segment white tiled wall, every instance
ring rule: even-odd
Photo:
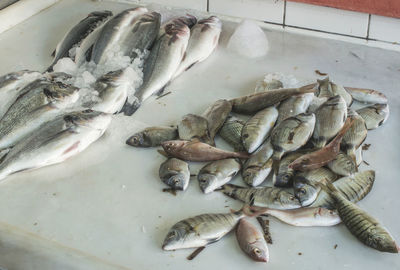
[[[371,15],[370,28],[369,37],[372,39],[382,40],[384,41],[395,42],[400,43],[400,19],[386,17],[374,15]]]

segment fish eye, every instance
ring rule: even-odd
[[[256,255],[261,255],[262,252],[261,251],[259,248],[254,248],[253,251]]]
[[[173,179],[174,184],[178,184],[180,182],[179,179]]]
[[[290,200],[292,201],[296,198],[294,196],[290,196],[289,199]]]
[[[168,238],[170,239],[175,237],[176,236],[176,232],[174,231],[173,231],[169,234]]]
[[[200,179],[198,180],[202,183],[206,183],[208,181],[205,179]]]
[[[307,191],[303,188],[300,188],[299,192],[304,195],[306,192]]]
[[[244,134],[243,137],[245,139],[249,137],[249,134]]]

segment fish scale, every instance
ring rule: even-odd
[[[241,136],[243,127],[244,127],[245,121],[242,120],[233,116],[229,116],[226,120],[219,132],[219,135],[229,144],[234,147],[235,151],[243,151],[245,150],[241,140]]]

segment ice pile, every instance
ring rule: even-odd
[[[253,58],[260,57],[266,55],[269,49],[269,45],[268,40],[264,32],[255,22],[248,20],[243,20],[236,29],[230,38],[228,42],[227,48],[241,55],[249,58]]]

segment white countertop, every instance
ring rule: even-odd
[[[242,58],[224,50],[226,42],[235,25],[225,22],[219,48],[208,60],[194,67],[173,82],[167,90],[173,93],[158,100],[149,100],[131,118],[118,116],[104,136],[82,153],[61,164],[28,172],[15,174],[0,184],[0,222],[58,243],[63,246],[99,258],[103,261],[130,269],[294,269],[388,269],[400,269],[400,256],[378,252],[361,244],[343,225],[327,228],[299,228],[286,225],[271,218],[270,226],[274,244],[270,245],[270,261],[267,265],[251,261],[239,250],[234,234],[230,234],[217,243],[210,245],[192,261],[185,260],[192,250],[169,252],[162,251],[161,244],[169,228],[179,220],[203,213],[228,212],[230,207],[237,209],[241,204],[218,193],[203,196],[194,178],[186,192],[173,196],[160,190],[165,187],[158,177],[158,167],[164,159],[155,149],[137,149],[124,144],[128,136],[146,126],[175,124],[186,113],[200,113],[215,100],[243,95],[253,91],[256,81],[269,72],[292,74],[301,79],[316,79],[315,69],[328,73],[333,81],[348,86],[375,88],[384,92],[389,99],[391,115],[384,126],[369,133],[366,142],[373,144],[363,157],[372,165],[362,167],[376,169],[376,180],[372,191],[359,205],[381,221],[400,243],[400,217],[397,213],[400,208],[400,181],[398,177],[400,158],[398,134],[400,127],[400,53],[337,41],[267,30],[271,48],[268,56],[255,60]],[[115,11],[123,10],[129,5],[104,2],[71,0],[61,2],[38,14],[10,30],[0,35],[0,74],[20,69],[44,70],[51,61],[50,55],[57,43],[68,29],[93,10],[109,9]],[[0,252],[0,266],[11,269],[37,269],[43,265],[36,255],[35,242],[30,242],[23,255],[31,258],[27,261],[19,260],[19,252]],[[60,261],[57,269],[77,269]],[[0,244],[4,232],[0,227]],[[1,250],[7,249],[3,242]]]

